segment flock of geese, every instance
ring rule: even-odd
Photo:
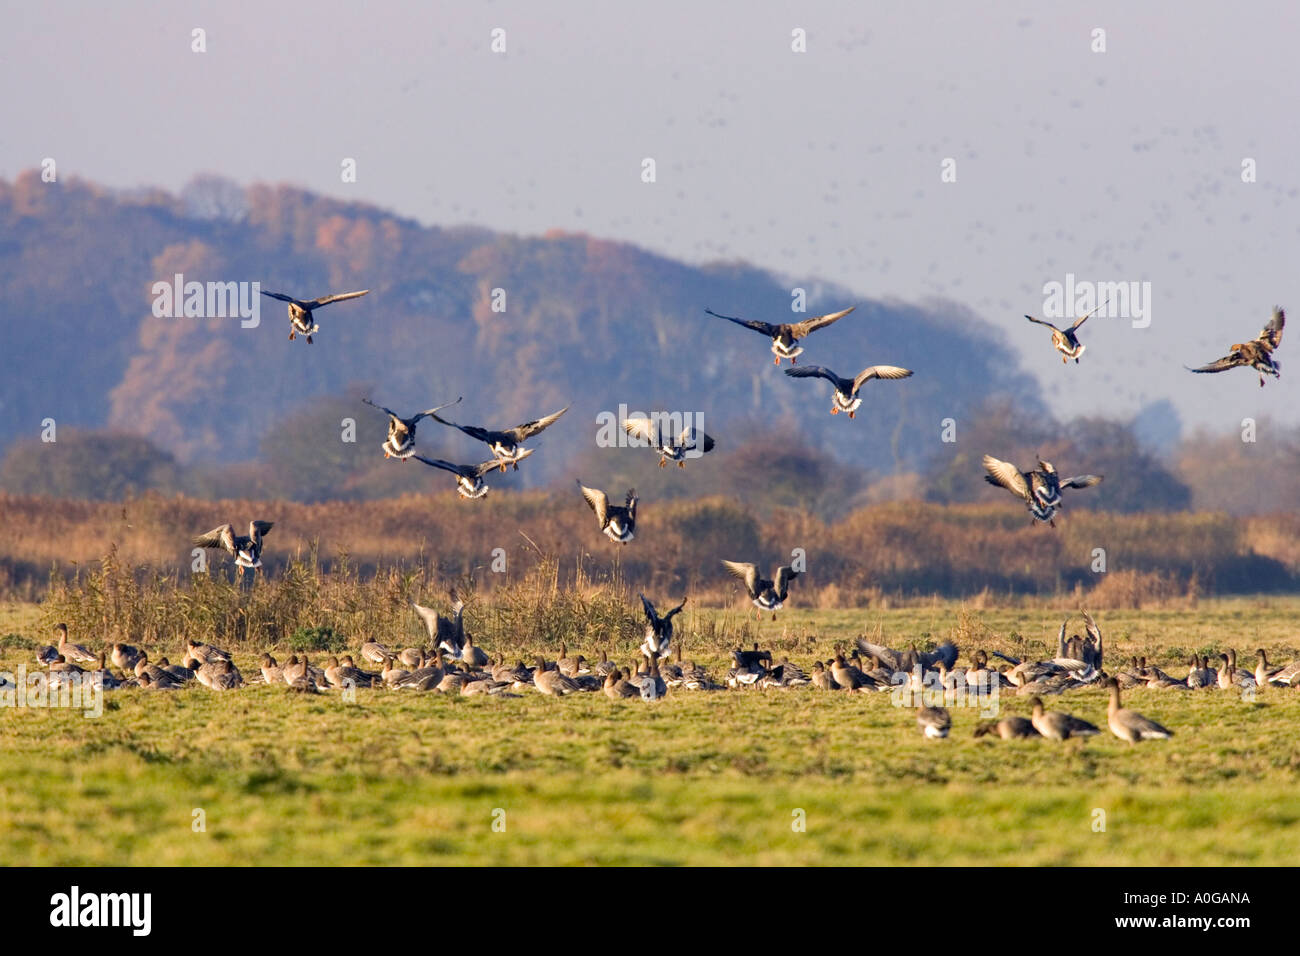
[[[842,649],[806,672],[786,658],[775,664],[770,651],[735,648],[730,669],[715,680],[702,666],[682,659],[681,644],[673,642],[673,622],[686,600],[661,615],[650,598],[640,595],[646,624],[640,652],[623,667],[601,652],[599,662],[569,654],[565,645],[555,662],[538,655],[531,666],[491,659],[464,629],[464,604],[452,590],[449,614],[412,604],[428,635],[427,647],[397,649],[369,640],[358,649],[360,664],[349,654],[328,657],[322,668],[295,654],[282,664],[268,653],[262,656],[259,675],[246,680],[226,650],[188,641],[180,666],[120,642],[99,653],[69,642],[66,624],[57,625],[58,643],[40,649],[37,656],[55,682],[86,673],[105,688],[134,686],[156,691],[178,690],[192,681],[219,692],[253,683],[282,684],[302,693],[361,687],[430,692],[516,696],[529,689],[548,696],[602,691],[611,698],[660,699],[671,689],[703,691],[735,687],[799,687],[848,692],[932,691],[949,704],[971,693],[981,700],[993,693],[1029,696],[1030,716],[1008,716],[976,727],[975,736],[1069,738],[1098,734],[1098,726],[1072,714],[1044,709],[1042,698],[1076,688],[1099,686],[1109,690],[1107,725],[1115,736],[1130,742],[1169,738],[1173,731],[1121,705],[1120,691],[1139,686],[1165,688],[1300,687],[1300,662],[1272,669],[1262,648],[1254,675],[1237,671],[1234,651],[1221,655],[1221,670],[1194,656],[1185,679],[1173,678],[1141,659],[1110,675],[1103,668],[1103,640],[1092,616],[1083,611],[1088,638],[1065,638],[1069,618],[1061,625],[1056,658],[1024,662],[994,651],[1004,663],[995,669],[982,649],[973,653],[970,668],[958,667],[958,649],[951,642],[929,652],[894,650],[861,638],[847,657]],[[407,416],[367,399],[361,400],[389,416],[383,456],[401,461],[416,460],[454,475],[459,497],[473,501],[489,493],[485,478],[518,466],[536,450],[523,444],[557,422],[569,407],[510,428],[459,424],[440,414],[461,398]],[[909,379],[914,371],[893,365],[872,365],[848,379],[821,365],[797,365],[805,338],[853,313],[850,308],[792,323],[771,323],[706,312],[769,337],[775,366],[788,359],[787,377],[824,379],[833,385],[831,413],[856,417],[867,382]],[[1042,458],[1029,471],[986,454],[984,479],[1022,499],[1033,521],[1054,525],[1064,489],[1086,489],[1103,481],[1099,474],[1062,478],[1052,463]],[[627,418],[620,423],[629,436],[658,455],[660,468],[708,453],[717,445],[713,437],[692,428],[666,428],[663,418]],[[254,519],[242,535],[229,522],[192,539],[197,547],[228,552],[239,573],[260,568],[264,542],[275,523]],[[416,428],[426,417],[488,446],[490,459],[464,465],[423,456],[416,451]],[[757,563],[724,560],[725,570],[742,582],[758,616],[782,609],[798,571],[783,565],[764,578]],[[1191,371],[1212,372],[1247,366],[1276,377],[1280,367],[1272,355],[1280,343],[1285,317],[1278,307],[1257,339],[1233,345],[1225,358]],[[634,539],[639,496],[629,489],[621,505],[578,480],[578,489],[595,516],[601,533],[620,546]],[[275,291],[262,293],[288,303],[291,341],[301,334],[310,345],[320,329],[313,312],[326,305],[367,295],[363,290],[303,300]],[[916,720],[925,738],[947,738],[951,727],[950,711],[936,703],[916,709]],[[1030,321],[1051,327],[1054,348],[1077,362],[1085,349],[1077,334],[1091,312],[1065,330],[1028,315]]]

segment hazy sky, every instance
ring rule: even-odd
[[[1300,368],[1262,390],[1250,370],[1195,377],[1181,367],[1210,361],[1259,331],[1275,302],[1300,313],[1296,274],[1300,227],[1300,84],[1293,63],[1300,6],[1286,1],[1249,3],[673,2],[277,3],[10,3],[2,3],[0,174],[7,178],[54,156],[61,176],[78,175],[112,186],[158,185],[176,190],[197,173],[214,172],[242,182],[282,182],[379,205],[432,225],[471,223],[530,235],[556,227],[626,240],[689,263],[742,258],[804,284],[821,277],[873,298],[960,300],[1000,327],[1063,410],[1128,415],[1155,398],[1171,398],[1187,423],[1230,429],[1247,415],[1300,423]],[[1085,326],[1083,362],[1063,367],[1045,331],[1021,318],[1043,310],[1043,285],[1069,273],[1086,280],[1151,282],[1151,326],[1135,330],[1128,319],[1096,317]],[[343,158],[357,160],[357,183],[340,182]],[[957,182],[940,182],[941,161],[955,158]],[[194,27],[206,30],[207,53],[190,51]],[[1241,181],[1245,157],[1257,161],[1257,183]],[[793,29],[806,30],[807,53],[791,51]],[[640,181],[645,157],[656,160],[657,182]],[[506,30],[506,54],[489,49],[496,27]],[[1092,52],[1095,28],[1105,29],[1106,53]],[[1300,353],[1298,327],[1278,354]]]

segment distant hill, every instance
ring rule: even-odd
[[[812,444],[877,475],[909,472],[934,457],[943,419],[963,420],[995,395],[1030,413],[1042,408],[1041,397],[997,332],[961,306],[940,302],[919,306],[876,301],[808,279],[808,315],[858,304],[852,316],[806,340],[801,363],[826,364],[846,377],[875,362],[909,366],[918,373],[907,382],[870,383],[856,422],[830,416],[829,383],[790,380],[774,368],[766,339],[704,313],[705,308],[774,321],[790,320],[791,283],[749,265],[730,263],[693,267],[623,244],[567,232],[527,238],[472,228],[432,228],[372,206],[338,202],[291,187],[235,184],[205,176],[176,195],[157,191],[117,192],[76,180],[47,185],[32,172],[0,185],[0,343],[9,373],[0,378],[0,445],[37,436],[46,417],[73,428],[109,428],[147,435],[181,464],[256,461],[276,439],[276,426],[317,400],[367,392],[384,404],[411,411],[464,394],[456,421],[509,426],[572,403],[572,412],[536,442],[546,449],[518,476],[529,485],[569,476],[568,461],[593,450],[598,412],[630,409],[699,411],[725,447],[729,427],[798,427]],[[189,280],[249,282],[305,296],[369,287],[369,296],[323,309],[315,345],[289,341],[284,305],[265,298],[260,328],[241,328],[238,319],[156,318],[151,287],[177,273]],[[430,449],[470,460],[483,448],[432,423],[419,436]],[[361,448],[383,438],[384,417],[356,403]],[[505,290],[506,312],[492,311],[492,289]],[[319,440],[338,441],[337,429],[329,423]]]

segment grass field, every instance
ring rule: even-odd
[[[1300,691],[1265,690],[1252,702],[1232,692],[1131,691],[1124,702],[1175,730],[1173,740],[1132,746],[1108,736],[1070,742],[973,740],[977,712],[954,708],[951,739],[924,741],[910,711],[894,708],[888,694],[832,694],[810,689],[676,693],[655,704],[610,701],[603,694],[505,699],[361,690],[354,703],[257,685],[223,695],[195,686],[174,694],[110,691],[99,719],[60,709],[0,710],[0,864],[25,864],[1094,864],[1181,865],[1295,864],[1300,807]],[[758,626],[758,640],[806,667],[845,640],[880,627],[888,644],[955,636],[964,653],[978,646],[1035,654],[1054,645],[1059,612],[1045,607],[974,610],[939,602],[886,612],[792,609]],[[1203,600],[1195,610],[1113,611],[1099,615],[1111,661],[1142,653],[1180,677],[1185,654],[1234,646],[1249,667],[1259,645],[1281,661],[1298,656],[1300,599]],[[11,671],[47,639],[35,604],[0,604],[0,664]],[[705,628],[736,613],[697,608],[678,629],[689,656],[722,671],[726,627]],[[1047,702],[1104,726],[1105,697],[1089,688]],[[256,674],[254,648],[235,656],[247,676]],[[1002,713],[1027,713],[1026,701],[1004,695]],[[158,650],[179,659],[180,638]],[[598,643],[577,648],[594,657]]]

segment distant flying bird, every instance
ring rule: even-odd
[[[1285,321],[1284,309],[1275,306],[1270,320],[1256,339],[1249,342],[1233,344],[1228,355],[1210,364],[1189,371],[1200,373],[1213,373],[1244,366],[1253,367],[1259,374],[1259,383],[1262,388],[1265,383],[1265,374],[1280,378],[1280,363],[1271,356],[1280,345]]]
[[[247,536],[236,534],[233,526],[227,523],[203,535],[193,538],[193,543],[201,548],[223,550],[235,557],[238,574],[242,575],[244,569],[254,569],[262,566],[261,557],[264,536],[270,533],[274,523],[260,520],[252,520],[249,525],[249,531]]]
[[[812,332],[830,325],[853,311],[857,307],[851,307],[841,311],[809,318],[799,322],[778,324],[768,323],[757,320],[748,320],[725,315],[706,309],[706,313],[735,323],[758,332],[772,339],[771,350],[775,357],[774,364],[779,366],[783,358],[788,358],[793,365],[796,357],[804,351],[797,343]]]
[[[646,658],[655,661],[668,658],[671,653],[671,644],[673,633],[672,620],[684,607],[687,600],[685,597],[681,603],[661,617],[650,600],[642,594],[640,596],[647,621],[644,640],[640,649]]]
[[[485,496],[490,489],[483,480],[487,474],[500,468],[501,462],[495,458],[477,465],[451,463],[440,459],[430,459],[414,453],[414,458],[428,465],[453,473],[456,477],[458,494],[464,499],[476,499]],[[512,460],[516,463],[532,454],[534,449],[519,449],[518,453]]]
[[[392,457],[402,460],[408,460],[414,453],[414,441],[417,423],[424,418],[431,416],[438,410],[458,403],[462,400],[458,396],[456,400],[418,413],[410,418],[404,418],[389,408],[375,403],[366,397],[361,401],[390,415],[387,438],[382,445],[386,458]]]
[[[623,506],[611,505],[604,491],[583,486],[580,479],[577,483],[584,497],[596,516],[602,532],[617,544],[625,544],[633,539],[635,530],[636,510],[638,499],[634,489],[628,491]]]
[[[660,455],[659,467],[665,467],[670,460],[676,462],[680,468],[684,468],[686,458],[700,456],[715,448],[715,440],[706,433],[687,427],[676,435],[664,434],[661,422],[646,418],[630,418],[622,422],[623,429],[629,436],[647,442],[651,448]]]
[[[1066,364],[1071,357],[1077,362],[1087,348],[1079,341],[1076,332],[1091,315],[1107,304],[1108,299],[1103,303],[1075,321],[1072,325],[1065,329],[1060,329],[1050,322],[1025,314],[1025,318],[1034,323],[1046,326],[1052,330],[1052,338],[1055,349],[1063,354],[1062,362]]]
[[[777,567],[773,580],[761,578],[756,564],[723,560],[722,562],[730,574],[742,580],[754,605],[758,610],[759,618],[764,611],[770,611],[774,621],[776,616],[775,612],[783,607],[783,602],[787,598],[789,582],[798,576],[798,572],[787,566]]]
[[[1065,488],[1086,488],[1100,483],[1104,476],[1083,475],[1061,480],[1051,462],[1039,459],[1039,468],[1023,473],[1013,464],[985,455],[982,463],[989,474],[984,477],[988,483],[1004,488],[1024,500],[1034,520],[1048,522],[1053,528],[1055,511],[1063,509],[1061,491]]]
[[[369,290],[364,290],[324,296],[313,300],[300,300],[286,294],[262,290],[262,294],[288,303],[288,314],[291,322],[290,341],[299,333],[305,334],[308,345],[313,343],[313,336],[320,327],[313,321],[313,310],[333,302],[356,298],[367,294]]]
[[[882,365],[866,368],[853,379],[842,378],[823,366],[805,366],[786,369],[785,375],[796,378],[819,377],[829,381],[834,385],[833,402],[830,412],[834,415],[842,411],[846,412],[851,420],[863,401],[858,394],[860,388],[871,379],[885,379],[894,380],[907,378],[915,374],[910,370],[893,366]]]
[[[509,464],[517,470],[519,461],[529,453],[522,448],[522,442],[546,429],[557,420],[568,410],[569,406],[566,407],[550,415],[505,430],[492,430],[477,426],[465,426],[446,420],[435,414],[430,416],[438,422],[461,431],[471,437],[488,444],[496,457],[499,470],[504,472]]]

